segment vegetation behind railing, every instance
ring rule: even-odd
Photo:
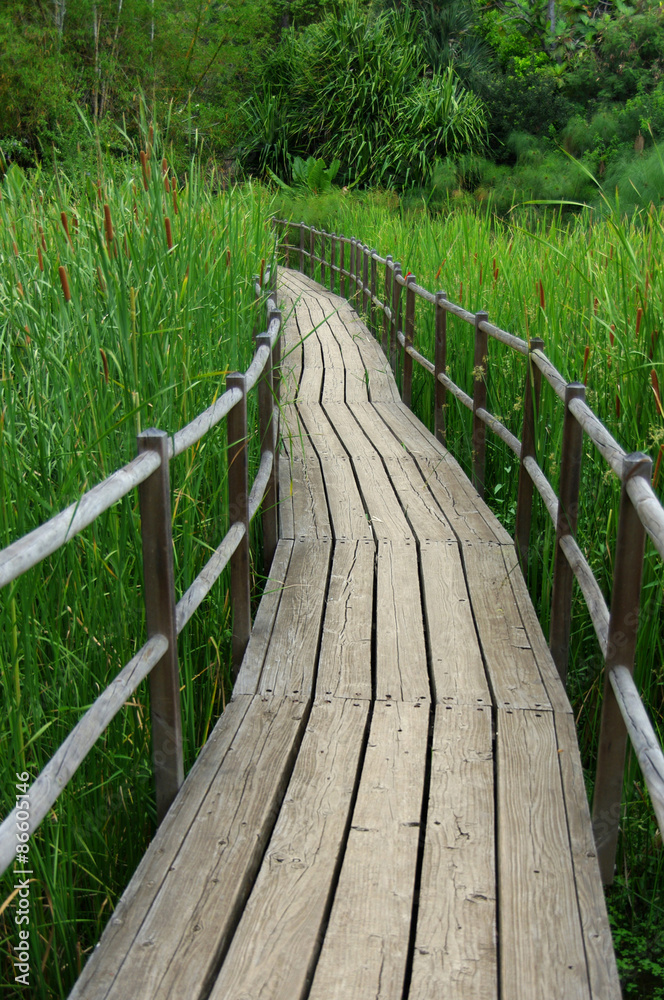
[[[417,284],[414,274],[403,275],[400,264],[369,249],[359,241],[281,220],[276,225],[284,230],[283,249],[287,267],[293,255],[300,270],[313,276],[353,298],[382,344],[401,381],[404,403],[412,405],[413,359],[435,378],[433,427],[437,438],[444,444],[446,396],[448,392],[472,412],[472,477],[481,496],[485,491],[486,427],[493,431],[520,460],[515,539],[522,566],[527,569],[534,485],[556,527],[549,643],[562,680],[566,682],[572,619],[572,581],[576,577],[590,613],[606,668],[599,747],[593,799],[593,826],[602,876],[607,884],[613,880],[620,815],[626,743],[628,735],[640,764],[660,828],[664,832],[664,755],[633,680],[645,535],[649,534],[660,556],[664,558],[664,511],[650,484],[652,464],[646,454],[626,454],[585,402],[585,385],[567,382],[544,354],[542,340],[525,341],[490,323],[486,312],[472,313],[451,302],[443,292],[433,293]],[[584,432],[621,482],[621,499],[610,611],[589,565],[575,538],[579,508],[580,472]],[[486,408],[489,367],[489,336],[529,359],[523,381],[523,419],[522,442]],[[538,463],[535,444],[542,376],[565,405],[559,493],[559,499]],[[474,327],[474,357],[472,398],[447,375],[447,315],[455,316]],[[431,362],[415,349],[415,302],[417,297],[432,305],[435,317],[435,357]],[[300,239],[289,243],[288,232],[295,229]]]

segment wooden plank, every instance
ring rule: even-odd
[[[108,922],[98,945],[92,953],[70,995],[70,1000],[101,1000],[106,997],[122,962],[124,953],[130,948],[170,869],[180,855],[183,840],[187,832],[195,822],[205,795],[221,766],[251,704],[251,699],[245,696],[237,699],[227,706],[187,777],[174,802],[159,828]]]
[[[280,815],[255,885],[221,971],[209,1000],[259,1000],[293,1000],[304,995],[310,971],[321,941],[328,902],[341,859],[369,708],[368,703],[345,699],[329,699],[313,707]]]
[[[290,459],[291,490],[293,507],[294,534],[296,538],[329,539],[332,533],[322,472],[319,459],[297,414],[297,428],[290,423],[287,443]]]
[[[292,492],[293,491],[291,475],[290,458],[286,447],[282,442],[281,446],[282,450],[279,465],[278,500],[279,508],[279,533],[281,539],[293,539],[295,530],[294,526]]]
[[[310,697],[311,693],[321,631],[332,546],[330,542],[307,542],[295,540],[293,550],[270,643],[267,652],[259,685],[260,694],[269,698],[285,696]]]
[[[518,608],[545,687],[552,707],[557,712],[572,713],[572,708],[544,636],[527,588],[518,560],[515,548],[511,546],[503,546],[502,554]]]
[[[589,1000],[590,993],[561,782],[553,712],[499,711],[496,738],[497,767],[498,873],[500,928],[500,971],[501,995],[514,1000],[532,1000],[536,996],[551,1000]]]
[[[368,402],[368,374],[357,346],[354,335],[356,324],[360,321],[345,303],[341,308],[337,308],[332,311],[328,310],[328,322],[329,328],[338,345],[345,369],[345,398],[347,402],[354,401]],[[327,401],[324,396],[323,402]]]
[[[344,406],[331,405],[324,408],[328,418],[350,456],[370,522],[378,539],[409,541],[414,537],[384,467],[379,454],[364,435],[348,408]]]
[[[254,621],[249,641],[233,690],[233,699],[240,695],[251,695],[255,694],[263,664],[272,633],[287,573],[293,546],[292,540],[282,538],[278,542],[268,577],[265,583],[262,597]]]
[[[323,367],[322,389],[320,399],[324,403],[343,403],[345,398],[345,391],[346,371],[344,361],[337,341],[332,332],[329,321],[331,312],[323,307],[328,304],[323,302],[316,296],[309,294],[305,300],[309,311],[311,328],[314,330],[320,345]]]
[[[428,672],[418,568],[417,549],[414,542],[394,543],[381,541],[378,546],[377,567],[376,634],[376,686],[375,697],[380,700],[389,699],[412,703],[429,701],[431,697]]]
[[[417,539],[421,542],[427,539],[446,541],[456,541],[456,536],[440,507],[435,501],[417,465],[389,431],[371,403],[350,406],[349,408],[364,432],[382,457],[391,482],[398,495],[405,514]]]
[[[303,704],[289,699],[266,700],[254,697],[234,742],[210,787],[196,819],[183,838],[181,850],[168,871],[113,982],[106,1000],[125,1000],[129,997],[153,998],[176,997],[194,998],[208,990],[236,925],[262,859],[292,768],[306,718]]]
[[[621,1000],[620,985],[593,834],[574,720],[572,714],[556,712],[554,716],[558,747],[558,757],[561,770],[573,864],[591,992],[592,1000]]]
[[[432,682],[434,698],[439,703],[473,706],[491,706],[491,697],[478,640],[460,554],[457,543],[423,542],[420,549],[426,621],[432,668]]]
[[[367,373],[369,396],[371,402],[383,401],[392,403],[400,400],[399,392],[388,360],[378,344],[354,310],[348,308],[339,312],[339,319],[343,322],[359,353],[363,366]],[[356,401],[349,395],[347,381],[347,402]],[[364,397],[360,392],[360,402]]]
[[[498,978],[496,930],[496,882],[494,836],[494,782],[491,710],[487,708],[448,705],[436,707],[426,833],[413,964],[409,1000],[427,1000],[436,996],[450,1000],[498,1000]]]
[[[515,708],[550,709],[551,705],[540,675],[535,658],[516,603],[501,551],[502,546],[471,543],[461,546],[461,552],[466,571],[467,584],[494,702],[500,708]]]
[[[373,535],[356,481],[351,462],[345,449],[336,435],[325,413],[320,406],[309,406],[302,403],[299,407],[300,416],[319,459],[324,480],[330,519],[335,539],[348,538],[362,538],[373,539]]]
[[[318,699],[330,697],[372,699],[372,649],[375,546],[373,541],[342,541],[335,543],[329,587],[326,604],[316,690]]]
[[[398,440],[406,449],[420,468],[421,474],[452,527],[460,541],[481,540],[512,545],[513,541],[500,522],[481,499],[457,462],[436,440],[407,408],[390,406],[379,403],[375,409]]]
[[[420,826],[429,716],[426,707],[394,702],[377,702],[374,710],[360,785],[345,854],[328,926],[308,1000],[393,1000],[401,997],[408,949]]]
[[[318,403],[321,397],[323,377],[323,360],[320,343],[312,326],[310,314],[306,300],[301,299],[296,309],[297,320],[303,347],[303,367],[298,392],[298,399],[305,402]]]

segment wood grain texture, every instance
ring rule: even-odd
[[[320,343],[315,331],[312,326],[309,310],[306,300],[301,300],[296,307],[297,322],[302,339],[303,351],[303,362],[302,371],[297,398],[303,402],[316,403],[320,402],[323,379],[323,358]]]
[[[426,621],[431,656],[433,695],[438,703],[465,705],[474,707],[491,705],[491,698],[474,621],[461,558],[457,543],[423,542],[420,551]]]
[[[292,539],[280,539],[277,546],[258,610],[255,617],[250,638],[233,690],[233,700],[240,695],[255,694],[272,633],[286,578],[293,546]]]
[[[593,834],[573,715],[563,712],[554,715],[559,757],[574,871],[591,991],[592,1000],[621,1000],[621,991]]]
[[[476,543],[461,546],[467,582],[480,641],[495,705],[500,708],[518,708],[551,709],[547,692],[542,682],[534,655],[516,603],[502,553],[502,546]]]
[[[391,1000],[401,996],[408,948],[417,856],[429,718],[428,708],[394,702],[375,705],[359,790],[336,894],[309,998],[315,1000]]]
[[[297,428],[287,440],[287,447],[289,451],[294,533],[295,538],[308,538],[323,540],[331,538],[332,532],[322,472],[319,458],[309,439],[303,424],[298,418]]]
[[[515,548],[510,546],[503,546],[502,554],[518,608],[545,687],[552,707],[557,712],[572,713],[572,708],[552,657],[527,589],[519,564]]]
[[[498,711],[496,742],[497,764],[498,872],[500,927],[500,961],[501,995],[516,1000],[588,1000],[590,993],[574,875],[570,855],[568,827],[562,791],[553,712]]]
[[[498,978],[496,930],[496,881],[494,835],[494,784],[491,709],[466,706],[436,706],[427,824],[412,975],[408,1000],[427,1000],[436,996],[450,1000],[498,1000]]]
[[[293,488],[291,474],[290,457],[286,446],[282,441],[280,445],[281,451],[278,474],[279,536],[283,539],[293,539],[295,530],[294,525],[292,492]]]
[[[338,866],[340,865],[369,707],[367,702],[344,699],[330,699],[314,704],[278,820],[256,882],[220,974],[209,1000],[295,1000],[303,995],[324,931],[323,923]]]
[[[302,423],[307,432],[319,459],[324,480],[330,519],[335,538],[362,538],[373,539],[373,533],[367,517],[349,456],[334,431],[321,407],[299,404],[299,411]]]
[[[188,775],[176,798],[123,894],[107,924],[100,942],[91,955],[70,995],[71,1000],[90,998],[101,1000],[107,996],[121,965],[170,870],[181,852],[183,840],[196,819],[206,794],[221,767],[253,699],[245,696],[228,705]]]
[[[429,701],[431,697],[428,673],[416,543],[393,543],[380,541],[378,546],[377,563],[376,636],[376,698],[398,700],[412,703]]]
[[[331,542],[306,542],[295,540],[271,639],[266,655],[258,689],[262,696],[271,698],[284,696],[311,697],[326,596],[328,571],[332,549]]]
[[[372,644],[373,626],[372,622],[374,579],[375,546],[373,541],[338,541],[335,546],[326,604],[316,690],[318,698],[336,697],[369,700],[372,696]]]
[[[408,541],[414,536],[404,515],[398,498],[386,472],[379,454],[363,434],[348,407],[331,405],[324,408],[328,419],[339,436],[351,459],[363,499],[363,503],[369,515],[369,519],[376,537],[380,539]]]

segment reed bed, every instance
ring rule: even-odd
[[[574,217],[523,210],[503,222],[484,213],[456,212],[436,217],[425,211],[402,212],[394,195],[375,193],[343,198],[336,194],[315,201],[303,198],[279,207],[286,217],[361,240],[384,256],[388,253],[430,291],[445,291],[451,300],[474,312],[485,309],[491,322],[523,338],[543,337],[547,354],[567,379],[586,383],[588,403],[627,451],[645,450],[653,457],[655,486],[662,495],[664,440],[664,270],[664,208],[653,208],[628,220],[608,209],[602,217],[589,211]],[[610,895],[616,920],[616,939],[625,954],[623,968],[627,970],[638,936],[648,941],[649,965],[658,964],[658,973],[644,973],[640,959],[624,981],[639,996],[664,995],[664,852],[637,763],[631,759],[626,772],[625,801],[616,885]],[[616,479],[586,438],[582,470],[579,540],[607,597],[610,589],[620,490]],[[603,664],[581,594],[575,589],[569,687],[591,796],[603,681]],[[664,649],[662,641],[663,573],[661,561],[648,541],[635,677],[661,739],[664,735]],[[488,408],[521,438],[525,359],[493,340],[489,341]],[[555,530],[538,500],[531,538],[529,585],[546,635],[548,629]],[[510,531],[514,527],[518,462],[505,445],[488,433],[487,500]],[[537,426],[538,460],[556,489],[562,432],[562,404],[545,385]],[[449,315],[447,361],[450,377],[472,396],[474,354],[473,327]],[[471,419],[468,411],[448,393],[447,444],[470,474],[471,456]],[[414,364],[413,407],[423,421],[433,427],[433,377]],[[430,359],[434,357],[433,308],[417,298],[415,348]],[[291,229],[291,243],[299,244],[299,233]],[[650,993],[654,981],[663,993]],[[382,271],[379,267],[379,296],[382,290]]]
[[[131,163],[100,162],[99,175],[74,188],[65,179],[8,169],[0,185],[0,547],[29,532],[135,455],[137,431],[152,426],[174,433],[223,392],[226,372],[247,367],[256,312],[252,276],[271,264],[274,241],[269,222],[269,194],[252,185],[214,196],[195,163],[186,177],[174,177],[157,137],[150,133]],[[145,640],[138,499],[131,495],[39,566],[3,591],[0,609],[2,816],[14,807],[15,773],[27,772],[33,780],[85,710]],[[31,841],[31,996],[39,999],[66,996],[155,828],[147,689],[143,685],[107,730]],[[219,428],[171,464],[176,590],[182,594],[227,530],[225,433]],[[227,581],[221,580],[179,641],[186,770],[190,767],[224,705],[229,689],[230,629]],[[16,938],[11,874],[0,886],[0,926],[3,982],[14,983],[10,949]],[[257,468],[258,441],[252,441],[252,460]]]

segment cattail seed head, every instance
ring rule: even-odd
[[[38,244],[37,251],[39,268],[42,273],[44,270],[43,257],[41,248]]]
[[[165,217],[165,225],[167,246],[169,251],[173,249],[173,244],[171,226],[171,222],[169,217]]]
[[[42,249],[46,254],[47,250],[47,249],[45,241],[43,229],[40,224],[38,227],[39,234],[41,239],[41,245]]]
[[[175,179],[174,177],[171,185],[172,197],[174,214],[177,216],[179,214],[178,210],[177,191]]]
[[[61,284],[65,300],[68,303],[71,299],[71,294],[66,269],[64,266],[60,265],[58,269]]]
[[[105,232],[107,244],[110,248],[113,242],[114,235],[110,210],[108,203],[104,203],[104,210]]]

